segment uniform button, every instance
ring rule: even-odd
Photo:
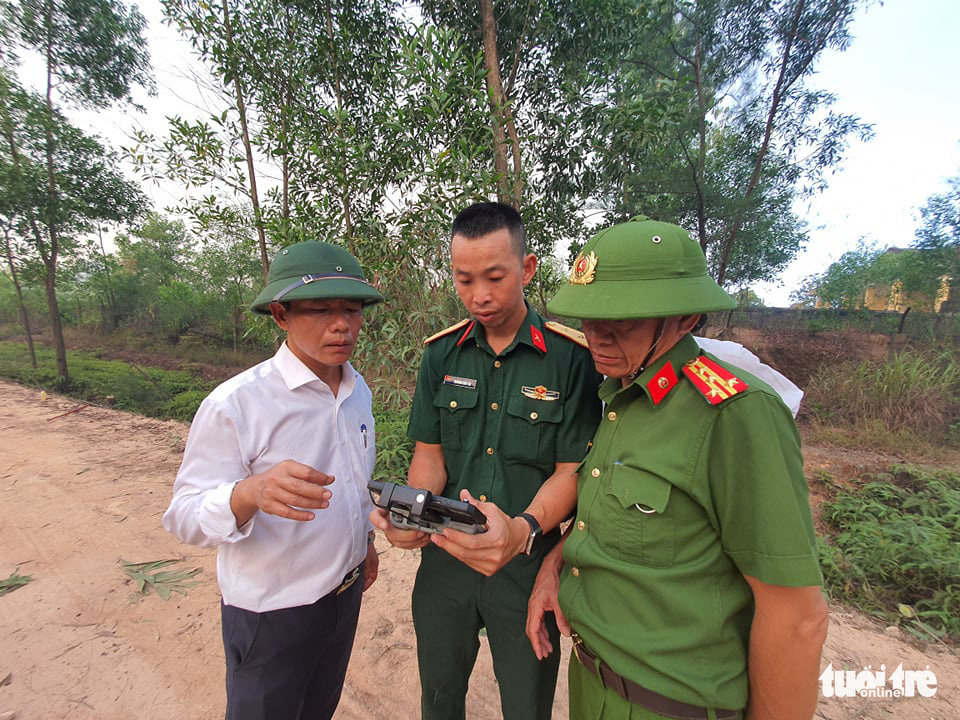
[[[531,412],[529,416],[532,420],[536,420],[539,417],[537,412]]]
[[[585,522],[580,520],[577,524],[577,529],[580,531],[584,531],[586,526]]]
[[[479,497],[479,499],[481,502],[485,502],[487,501],[487,497],[484,495],[482,493]]]
[[[488,447],[486,450],[486,454],[491,455],[495,454],[494,453],[494,449],[492,447]]]
[[[578,567],[574,566],[571,571],[572,575],[575,577],[579,577],[580,573],[580,571]]]
[[[617,416],[616,412],[612,411],[608,413],[608,419],[611,421],[616,421],[617,417]]]
[[[453,400],[451,400],[449,404],[449,407],[452,408],[456,408],[458,405],[457,401]]]
[[[665,377],[660,377],[658,380],[658,385],[660,389],[667,389],[669,385],[669,380]]]
[[[490,408],[495,411],[499,409],[499,404],[496,402],[492,402]]]
[[[600,476],[600,472],[599,468],[593,468],[591,471],[591,475],[595,478],[597,478]]]
[[[501,361],[497,360],[494,363],[494,367],[496,368],[500,368],[501,366]]]

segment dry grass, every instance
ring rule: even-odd
[[[830,428],[843,429],[843,433],[873,440],[872,446],[892,447],[919,442],[938,444],[957,442],[960,417],[960,366],[953,351],[923,353],[905,352],[893,356],[885,362],[872,361],[850,362],[821,367],[813,377],[807,389],[805,413],[812,426],[820,428],[820,432],[829,432]]]

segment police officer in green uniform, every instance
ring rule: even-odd
[[[789,410],[769,385],[699,349],[690,332],[702,313],[732,308],[735,304],[709,276],[700,245],[679,227],[640,217],[598,233],[582,250],[566,283],[547,305],[553,313],[580,318],[597,369],[607,377],[598,393],[606,406],[590,450],[578,471],[578,510],[567,537],[544,562],[531,597],[527,633],[538,656],[548,656],[556,645],[544,631],[543,620],[552,610],[562,630],[573,635],[575,656],[569,667],[570,717],[576,720],[603,718],[811,718],[815,710],[820,656],[827,623],[798,433]]]
[[[463,210],[453,222],[451,246],[452,272],[458,295],[472,317],[427,339],[407,434],[416,442],[407,483],[451,498],[471,500],[487,517],[487,532],[473,536],[448,529],[437,536],[392,528],[381,510],[370,515],[394,546],[423,549],[412,601],[422,693],[422,716],[429,720],[452,720],[465,717],[465,695],[479,646],[478,632],[486,627],[505,720],[534,720],[551,716],[559,657],[539,661],[524,634],[529,594],[543,557],[559,540],[558,524],[572,513],[576,495],[575,470],[599,421],[598,377],[581,333],[545,320],[525,303],[523,289],[536,271],[536,256],[526,253],[522,221],[514,208],[498,203],[480,203]],[[554,623],[544,629],[555,643],[560,638]]]

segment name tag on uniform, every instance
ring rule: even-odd
[[[448,375],[444,375],[443,384],[469,389],[476,389],[477,383],[476,379]]]
[[[529,398],[546,401],[554,401],[559,399],[560,395],[559,391],[550,390],[541,384],[535,387],[527,386],[522,386],[521,391],[522,395]]]

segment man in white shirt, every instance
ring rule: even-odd
[[[288,337],[274,356],[221,384],[203,401],[193,421],[171,503],[163,518],[164,527],[183,542],[205,547],[218,546],[217,573],[222,596],[222,627],[226,660],[227,720],[331,718],[338,703],[355,634],[361,595],[377,578],[378,561],[368,516],[372,506],[366,487],[374,467],[374,424],[369,387],[348,362],[361,328],[364,307],[384,299],[366,280],[357,260],[344,249],[326,243],[304,242],[282,249],[271,266],[266,287],[253,304],[254,313],[269,314]]]

